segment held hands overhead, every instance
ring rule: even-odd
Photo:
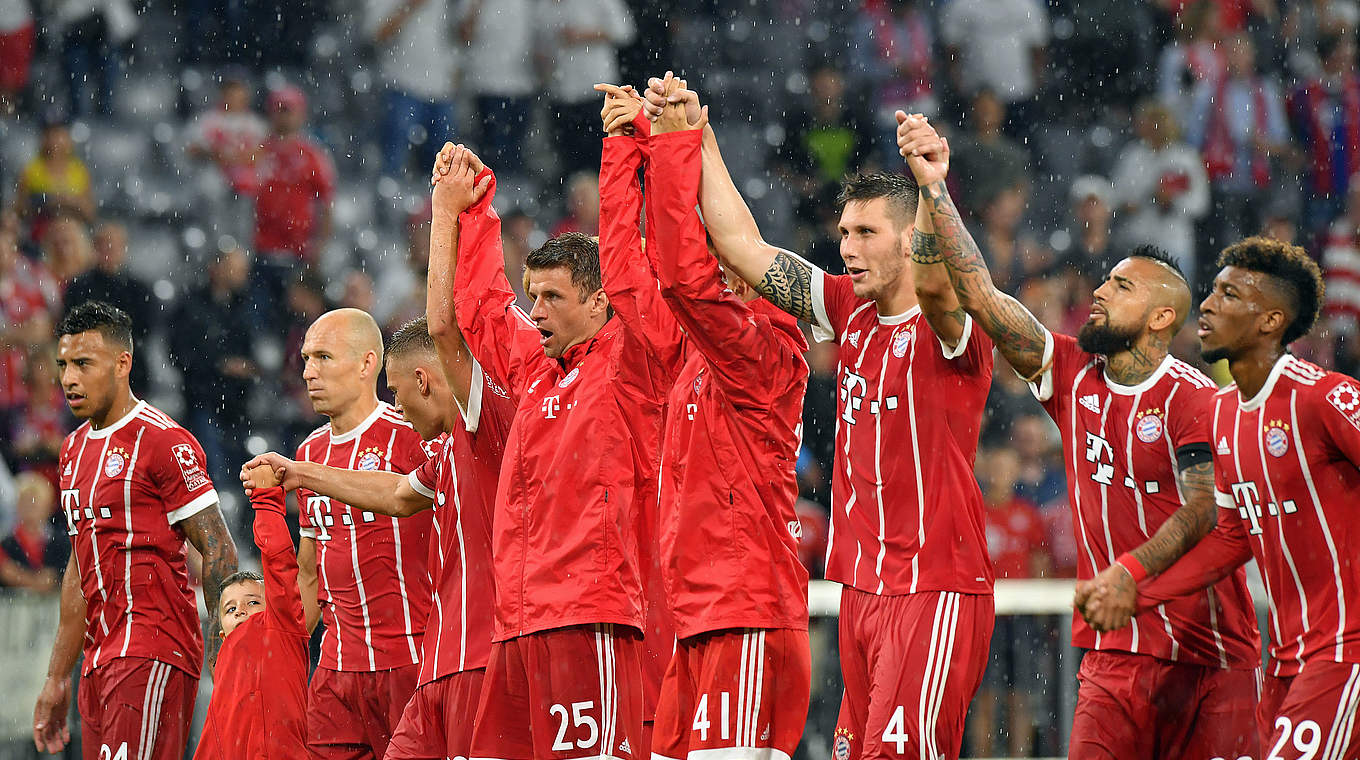
[[[485,176],[479,182],[476,177],[485,169],[485,165],[473,152],[462,145],[446,142],[436,157],[431,176],[433,213],[439,215],[449,214],[455,217],[479,201],[486,192],[491,182],[491,175]]]

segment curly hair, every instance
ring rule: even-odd
[[[1217,264],[1221,268],[1231,266],[1265,274],[1286,299],[1291,318],[1282,335],[1282,344],[1286,345],[1307,334],[1316,323],[1322,305],[1325,289],[1320,268],[1303,248],[1265,237],[1253,236],[1229,246],[1218,256]]]

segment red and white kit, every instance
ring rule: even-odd
[[[650,240],[646,250],[661,283],[663,297],[685,334],[683,363],[670,394],[661,472],[661,552],[666,590],[680,640],[662,686],[652,750],[654,757],[679,758],[734,748],[769,750],[772,757],[791,757],[801,737],[808,704],[810,661],[807,633],[807,573],[798,556],[796,460],[808,370],[802,356],[807,347],[794,318],[762,299],[745,304],[726,287],[716,261],[708,252],[696,209],[701,163],[701,131],[650,136],[651,161],[648,170]]]
[[[1106,378],[1104,358],[1081,350],[1073,336],[1047,334],[1043,362],[1048,368],[1031,386],[1062,434],[1074,533],[1079,545],[1078,579],[1091,579],[1122,555],[1142,545],[1184,503],[1177,476],[1182,466],[1210,460],[1210,419],[1216,385],[1197,369],[1169,355],[1147,380],[1131,387]],[[1155,693],[1128,689],[1131,674],[1118,667],[1118,658],[1091,658],[1083,667],[1073,742],[1096,741],[1115,754],[1140,746],[1170,748],[1175,756],[1190,756],[1195,751],[1176,741],[1197,740],[1228,723],[1231,730],[1218,735],[1228,746],[1204,747],[1208,755],[1257,755],[1252,730],[1254,704],[1239,697],[1254,692],[1260,647],[1255,615],[1241,568],[1213,586],[1138,614],[1128,627],[1104,634],[1093,631],[1080,616],[1073,616],[1073,645],[1081,648],[1155,658],[1161,665],[1128,658],[1123,668],[1139,670],[1189,666],[1183,675],[1161,677],[1164,687]],[[1161,705],[1171,706],[1178,719],[1168,723]],[[1224,678],[1239,688],[1221,688]],[[1172,686],[1191,689],[1170,694]]]
[[[416,691],[407,706],[386,755],[389,760],[406,760],[468,756],[474,719],[492,639],[493,595],[491,528],[497,482],[506,439],[515,407],[505,390],[485,375],[475,363],[467,413],[459,418],[459,427],[438,441],[437,454],[407,475],[412,489],[433,500],[435,540],[430,542],[429,572],[435,584]]]
[[[186,536],[178,523],[218,504],[218,496],[206,470],[202,449],[192,435],[159,410],[140,400],[125,417],[98,431],[85,422],[65,439],[59,459],[61,500],[87,606],[84,662],[78,702],[84,727],[84,757],[96,758],[103,747],[116,756],[124,745],[130,757],[180,758],[183,754],[204,650],[198,614],[187,570]]]
[[[957,346],[947,348],[915,307],[899,315],[878,315],[873,301],[855,297],[849,277],[813,273],[814,337],[838,342],[836,456],[826,578],[845,584],[840,621],[842,670],[847,679],[835,747],[853,757],[958,752],[963,716],[985,669],[991,626],[993,570],[986,550],[984,504],[973,471],[979,428],[992,374],[992,342],[968,317]],[[908,625],[907,608],[931,617],[919,645],[906,646],[902,630],[888,631],[883,625]],[[929,594],[913,602],[890,596]],[[880,657],[900,658],[886,665]]]
[[[431,602],[431,586],[427,567],[432,517],[429,513],[398,519],[360,510],[300,488],[297,492],[302,537],[314,540],[322,621],[326,625],[317,672],[311,680],[308,709],[308,737],[314,752],[327,745],[367,745],[380,757],[416,684],[424,629]],[[371,414],[350,432],[336,436],[327,423],[309,436],[298,448],[297,459],[345,469],[410,472],[429,459],[420,437],[392,406],[380,401]]]

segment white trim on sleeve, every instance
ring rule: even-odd
[[[1215,490],[1215,501],[1218,507],[1229,509],[1237,509],[1237,505],[1233,497],[1230,495],[1221,491]]]
[[[464,422],[464,426],[467,432],[476,433],[479,427],[482,404],[482,399],[486,382],[482,366],[474,358],[470,385],[467,409],[455,399]],[[434,498],[432,493],[427,497]]]
[[[826,310],[824,286],[827,275],[824,271],[795,255],[801,261],[808,266],[812,273],[811,284],[811,294],[814,320],[811,324],[812,337],[818,342],[834,341],[837,337]]]
[[[1047,401],[1052,398],[1054,390],[1053,363],[1055,348],[1055,343],[1052,333],[1044,327],[1045,348],[1041,359],[1041,365],[1044,369],[1039,378],[1032,382],[1017,371],[1015,373],[1020,379],[1026,381],[1033,396],[1040,402]]]
[[[219,496],[215,489],[210,490],[198,496],[188,503],[167,513],[168,524],[173,525],[210,507],[217,505],[219,501]]]
[[[936,333],[936,337],[940,344],[945,359],[950,360],[956,359],[966,351],[971,332],[973,325],[973,320],[970,314],[965,313],[965,319],[962,334],[957,343],[952,349],[946,344],[942,336]]]
[[[303,538],[316,539],[316,532],[314,528],[302,527],[299,530],[299,536]]]
[[[433,501],[436,497],[435,491],[429,488],[422,482],[418,476],[419,468],[407,474],[408,483],[414,491],[427,498]]]

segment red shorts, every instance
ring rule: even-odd
[[[183,760],[197,691],[198,679],[179,669],[159,661],[141,658],[124,657],[115,659],[93,670],[79,681],[77,701],[81,722],[82,760],[96,760],[112,758],[149,758],[153,760]]]
[[[587,757],[633,759],[642,739],[642,635],[637,629],[623,625],[598,624],[566,627],[531,634],[493,643],[473,735],[471,756],[504,760],[550,760]]]
[[[909,757],[959,757],[966,710],[980,683],[986,665],[994,614],[993,596],[933,591],[907,595],[881,596],[845,587],[842,592],[839,622],[839,651],[845,689],[833,741],[834,760]]]
[[[384,760],[441,760],[454,757],[467,757],[470,752],[473,722],[481,691],[486,669],[474,669],[451,674],[418,686],[405,707],[400,721],[388,745]]]
[[[324,760],[375,760],[383,758],[404,710],[414,691],[419,675],[419,666],[414,664],[391,670],[367,672],[339,671],[317,667],[309,685],[307,712],[307,740],[312,756]]]
[[[1263,752],[1269,748],[1268,760],[1290,760],[1343,758],[1349,760],[1360,756],[1360,730],[1356,707],[1360,704],[1360,664],[1330,662],[1314,660],[1306,664],[1298,675],[1284,678],[1264,677],[1257,717]]]
[[[1259,758],[1259,739],[1253,726],[1258,690],[1258,670],[1227,670],[1216,667],[1171,662],[1150,656],[1120,652],[1088,651],[1080,664],[1078,697],[1069,745],[1071,756],[1089,760],[1153,760],[1157,758]]]
[[[732,629],[702,634],[681,641],[663,680],[652,747],[653,759],[685,758],[698,751],[758,748],[772,750],[761,757],[789,759],[800,741],[807,718],[811,675],[809,638],[807,630],[775,629]]]

